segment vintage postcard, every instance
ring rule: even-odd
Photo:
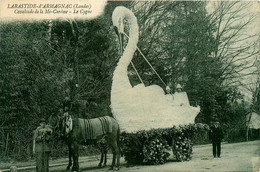
[[[186,1],[152,0],[131,1],[103,0],[0,0],[0,172],[33,171],[104,171],[113,170],[142,172],[147,171],[163,172],[168,171],[260,171],[260,60],[259,56],[260,20],[260,3],[256,1]]]

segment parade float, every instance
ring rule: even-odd
[[[165,94],[165,92],[160,86],[156,85],[146,86],[142,83],[135,86],[132,86],[129,80],[127,68],[130,64],[136,50],[139,50],[137,46],[139,35],[137,20],[132,11],[122,6],[115,8],[112,17],[112,21],[118,35],[121,50],[123,50],[123,35],[128,36],[128,42],[118,63],[114,71],[111,92],[111,108],[113,115],[118,122],[123,133],[121,139],[123,147],[122,151],[125,156],[126,162],[134,164],[141,163],[145,161],[152,164],[163,164],[169,156],[168,150],[171,144],[174,148],[173,151],[178,160],[188,160],[191,158],[192,144],[188,137],[190,135],[200,128],[206,128],[202,125],[198,126],[194,124],[195,118],[198,114],[200,110],[200,107],[194,107],[189,105],[189,103],[181,103],[182,101],[187,102],[188,99],[180,93],[179,95]],[[124,32],[125,28],[125,21],[129,27],[129,36]]]

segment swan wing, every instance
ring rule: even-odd
[[[146,88],[143,84],[139,84],[131,89],[125,91],[125,96],[120,97],[117,104],[112,108],[115,112],[113,112],[114,116],[118,121],[122,130],[128,132],[135,132],[141,130],[148,130],[152,128],[164,128],[171,127],[174,125],[181,125],[185,124],[194,123],[195,118],[199,112],[200,108],[199,107],[185,106],[174,106],[172,103],[172,99],[169,95],[165,95],[161,87],[154,85],[147,87]]]

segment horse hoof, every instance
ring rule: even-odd
[[[109,170],[113,170],[113,167],[110,167]]]
[[[79,169],[73,168],[72,166],[72,171],[75,172],[79,172]]]
[[[119,171],[120,169],[120,167],[115,167],[114,171]]]
[[[98,163],[98,167],[101,167],[103,165],[99,164]]]

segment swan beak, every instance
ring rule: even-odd
[[[120,48],[120,55],[123,55],[123,34],[119,34],[118,38],[119,36]]]
[[[120,46],[120,55],[124,54],[123,53],[123,34],[119,33],[119,31],[117,27],[114,27],[116,33],[118,37]]]

